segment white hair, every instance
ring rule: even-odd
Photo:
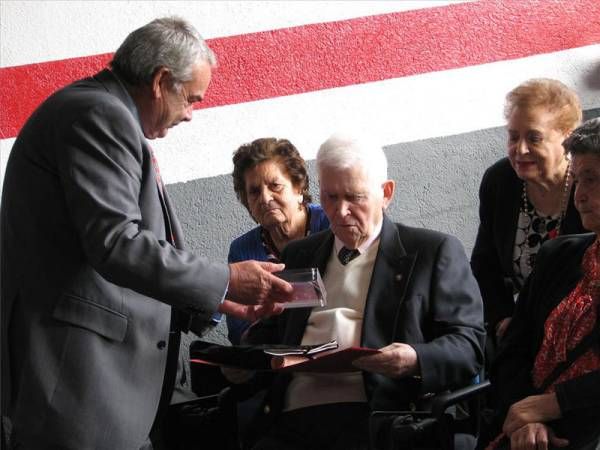
[[[344,170],[359,166],[363,169],[371,185],[376,186],[380,185],[388,179],[387,172],[388,163],[383,149],[379,146],[339,133],[331,135],[320,147],[316,159],[317,168],[320,178],[323,169]]]

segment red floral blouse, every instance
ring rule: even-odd
[[[544,338],[536,357],[532,372],[533,385],[539,389],[556,366],[567,359],[567,353],[572,349],[586,336],[591,333],[597,321],[598,309],[600,301],[600,264],[597,259],[600,254],[600,240],[596,240],[585,252],[582,262],[583,277],[572,292],[556,306],[546,320]],[[553,392],[556,384],[575,378],[600,368],[600,353],[596,348],[591,348],[582,355],[546,389],[546,393]]]

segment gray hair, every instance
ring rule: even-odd
[[[371,184],[375,186],[380,184],[387,180],[387,159],[383,150],[380,146],[361,141],[355,138],[336,133],[327,139],[320,147],[318,151],[316,161],[319,178],[321,175],[321,171],[325,168],[343,170],[359,166],[364,169]]]
[[[575,129],[563,143],[565,150],[573,155],[590,154],[600,156],[600,118],[594,118],[587,121]]]
[[[216,64],[216,57],[196,29],[183,19],[176,17],[165,17],[156,19],[130,33],[115,53],[110,64],[113,69],[130,84],[137,86],[150,83],[157,69],[164,67],[170,70],[174,87],[178,87],[182,83],[192,79],[192,69],[195,64],[202,61],[206,62],[213,68]]]

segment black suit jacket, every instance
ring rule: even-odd
[[[149,146],[142,132],[135,104],[117,77],[107,70],[55,93],[32,114],[14,143],[7,166],[1,203],[2,389],[3,414],[8,414],[25,447],[127,450],[140,448],[147,438],[157,410],[166,367],[172,308],[208,318],[217,308],[229,279],[228,265],[214,263],[185,251],[180,228],[167,197],[159,194]],[[175,246],[168,242],[171,235],[175,236]]]
[[[482,179],[479,192],[480,202],[480,223],[476,240],[471,259],[472,269],[480,287],[485,309],[485,318],[489,330],[494,330],[497,323],[504,318],[512,316],[514,309],[513,289],[520,284],[516,280],[513,267],[513,254],[519,211],[522,204],[522,181],[516,175],[507,158],[503,158],[487,169]],[[559,230],[561,235],[581,233],[585,232],[579,215],[574,206],[572,188],[564,219]]]
[[[462,246],[456,238],[438,232],[395,224],[384,216],[379,246],[365,306],[360,345],[378,349],[395,341],[409,344],[417,351],[421,372],[421,381],[411,377],[396,379],[373,373],[364,373],[365,389],[372,409],[392,409],[406,407],[426,393],[440,391],[469,382],[480,370],[483,358],[482,351],[484,336],[481,298]],[[300,344],[312,308],[302,308],[287,311],[280,316],[264,321],[250,329],[249,340],[254,343],[263,342],[291,344]],[[326,263],[334,245],[334,236],[331,230],[326,230],[302,240],[290,243],[281,256],[287,268],[318,267],[323,275],[327,270]],[[274,379],[269,398],[269,411],[276,414],[282,410],[285,391],[290,380],[290,375],[277,375]]]
[[[585,234],[559,237],[544,244],[541,248],[533,271],[520,294],[512,320],[501,343],[498,356],[492,367],[491,377],[500,402],[501,424],[509,406],[515,402],[528,396],[539,394],[532,384],[531,373],[535,359],[543,340],[546,320],[551,312],[576,286],[582,277],[581,262],[586,249],[594,242],[596,234]],[[563,418],[550,424],[560,437],[568,438],[574,444],[600,430],[600,370],[596,370],[580,377],[558,384],[556,390]],[[600,350],[600,340],[595,347]]]

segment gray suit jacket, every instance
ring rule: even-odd
[[[480,293],[461,244],[456,238],[438,232],[395,224],[384,216],[379,246],[365,306],[360,346],[379,348],[395,342],[408,343],[417,351],[421,372],[421,381],[411,377],[396,379],[373,373],[364,373],[365,388],[372,410],[405,409],[427,392],[437,392],[467,383],[479,372],[483,361],[482,349],[485,334],[483,326],[483,309]],[[249,340],[255,343],[264,342],[300,345],[312,308],[300,308],[286,311],[282,315],[250,327]],[[334,244],[334,235],[330,229],[288,244],[281,258],[288,268],[318,267],[323,275],[327,269],[326,264]],[[268,411],[275,416],[282,410],[284,395],[291,377],[287,374],[275,376],[270,392]]]
[[[69,449],[138,449],[147,437],[156,412],[164,377],[172,306],[185,313],[208,318],[215,311],[225,291],[229,274],[226,264],[216,264],[183,250],[181,230],[167,198],[159,193],[148,144],[141,130],[135,104],[117,77],[107,69],[93,77],[74,83],[50,97],[35,111],[21,131],[13,147],[7,167],[1,205],[2,383],[2,411],[10,416],[21,440],[35,448],[39,445]],[[169,233],[175,236],[176,247],[167,242]]]

